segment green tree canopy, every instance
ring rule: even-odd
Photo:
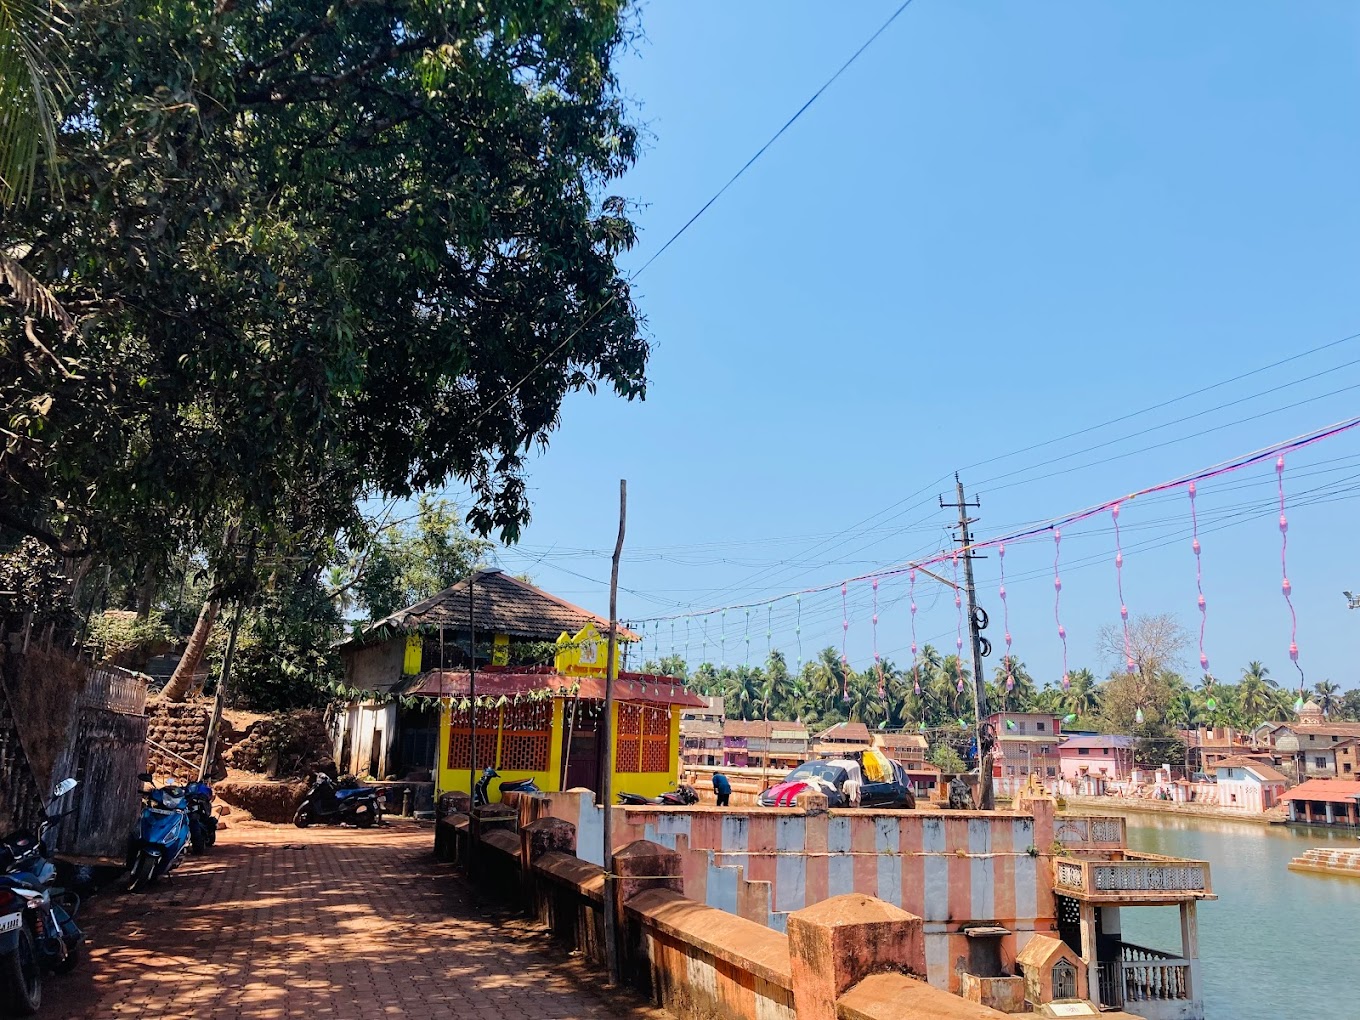
[[[493,547],[491,543],[474,537],[467,533],[455,509],[447,501],[422,496],[414,520],[382,529],[374,541],[351,565],[354,575],[352,581],[342,583],[338,592],[350,583],[372,620],[380,619],[397,610],[428,598],[466,578]]]
[[[0,450],[0,524],[71,554],[154,560],[192,531],[226,573],[241,560],[220,541],[227,519],[267,546],[280,533],[321,538],[356,527],[359,496],[407,497],[456,477],[474,494],[466,513],[473,530],[514,539],[529,513],[522,474],[526,454],[549,441],[566,393],[605,384],[629,399],[644,395],[647,347],[615,258],[635,240],[623,203],[605,189],[635,161],[636,133],[624,117],[611,62],[625,35],[620,2],[403,0],[192,3],[185,0],[68,3],[68,77],[53,157],[40,157],[32,178],[33,198],[0,219],[0,244],[78,320],[76,331],[28,315],[12,293],[0,297],[0,397],[8,433]]]

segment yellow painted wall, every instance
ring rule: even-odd
[[[559,791],[563,745],[563,722],[564,700],[554,697],[548,769],[542,772],[497,769],[501,779],[492,779],[489,794],[492,802],[499,802],[498,786],[500,782],[532,778],[542,791]],[[457,791],[471,793],[469,769],[452,770],[447,766],[451,708],[447,704],[441,708],[439,755],[438,793]],[[478,749],[485,738],[498,740],[497,754],[499,758],[499,730],[494,734],[487,730],[478,729]]]
[[[674,788],[677,782],[679,761],[679,729],[680,711],[677,706],[670,706],[670,729],[668,745],[669,771],[662,773],[626,773],[614,772],[612,779],[612,788],[616,801],[618,792],[634,793],[647,797],[655,797]],[[619,705],[616,701],[611,731],[617,734]],[[613,763],[614,748],[611,747],[611,767]]]
[[[680,709],[671,705],[668,747],[669,770],[663,773],[613,773],[612,782],[613,793],[628,792],[648,797],[655,797],[674,788],[678,778],[680,737],[679,733]],[[532,777],[541,790],[549,792],[560,790],[564,729],[564,699],[554,697],[549,763],[547,772],[534,772],[497,769],[502,779],[491,781],[490,798],[493,802],[499,801],[498,782]],[[438,793],[457,791],[467,793],[471,791],[469,769],[452,770],[447,767],[450,709],[446,704],[441,711],[439,754]],[[617,733],[619,706],[616,702],[611,732]],[[493,735],[488,731],[478,730],[478,744]],[[611,745],[611,767],[615,750]]]

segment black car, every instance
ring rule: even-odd
[[[850,799],[846,792],[846,784],[852,780],[860,784],[859,806],[869,808],[914,808],[915,799],[906,770],[896,761],[885,759],[891,766],[893,779],[885,782],[870,782],[865,779],[860,760],[848,758],[806,762],[792,770],[780,783],[761,793],[757,802],[761,806],[792,806],[794,797],[805,788],[811,787],[828,796],[829,807],[850,807]]]

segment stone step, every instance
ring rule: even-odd
[[[1289,866],[1291,870],[1360,877],[1360,848],[1347,849],[1313,848],[1292,860]]]

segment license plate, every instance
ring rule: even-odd
[[[15,930],[21,927],[23,922],[22,912],[18,912],[6,916],[0,919],[0,933],[3,933]]]

